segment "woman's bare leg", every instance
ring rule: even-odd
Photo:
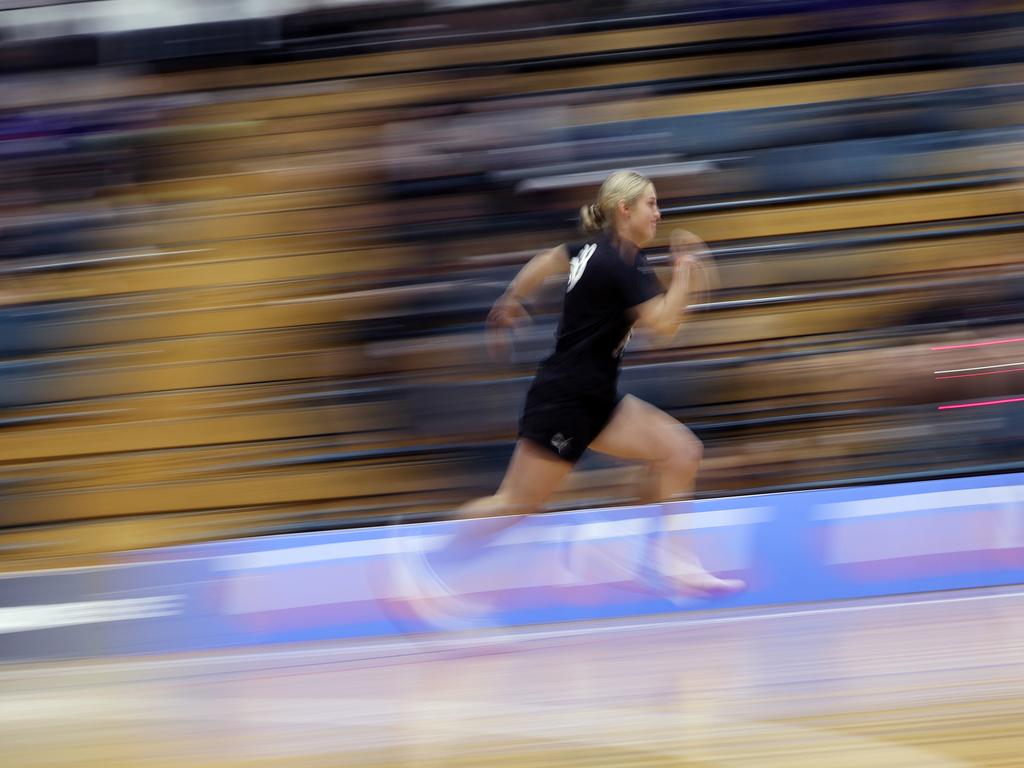
[[[692,495],[703,450],[702,444],[691,431],[657,408],[633,396],[626,396],[620,403],[608,424],[590,447],[598,451],[619,458],[646,462],[650,470],[642,486],[643,500],[647,503],[689,499]],[[712,593],[736,591],[744,586],[736,580],[722,580],[707,574],[694,553],[681,548],[671,552],[658,548],[657,555],[659,569],[682,590]],[[661,533],[665,533],[663,513]]]
[[[539,510],[572,469],[573,465],[525,439],[520,439],[517,443],[511,460],[499,489],[494,495],[477,499],[462,506],[456,513],[456,517],[462,519],[478,519],[473,525],[458,526],[456,532],[436,558],[454,562],[472,558],[483,546],[527,516]]]
[[[421,548],[395,560],[393,576],[404,597],[406,606],[429,625],[449,629],[473,628],[494,609],[485,599],[467,598],[466,594],[475,590],[472,569],[477,566],[487,544],[528,515],[540,508],[572,468],[572,464],[556,457],[526,440],[519,440],[503,480],[496,494],[469,502],[457,511],[457,518],[474,519],[472,523],[456,526],[453,535],[438,549],[429,552]]]

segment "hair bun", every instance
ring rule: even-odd
[[[581,227],[584,232],[588,234],[593,234],[599,232],[604,228],[605,222],[605,218],[600,206],[597,203],[585,205],[580,208],[579,212]]]

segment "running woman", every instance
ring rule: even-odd
[[[702,455],[702,443],[677,420],[635,396],[618,394],[617,383],[623,353],[635,326],[647,329],[661,338],[671,340],[682,323],[702,261],[711,259],[705,244],[693,234],[678,230],[671,235],[672,275],[667,291],[652,271],[642,250],[655,236],[661,216],[653,183],[634,171],[618,171],[606,178],[594,203],[579,211],[585,239],[536,254],[520,271],[490,311],[487,324],[494,343],[503,343],[505,334],[529,318],[523,304],[550,277],[567,274],[566,291],[554,352],[541,363],[528,393],[519,424],[519,437],[503,481],[494,495],[471,502],[459,510],[459,518],[486,518],[460,532],[441,550],[430,555],[427,563],[436,574],[472,560],[484,543],[522,518],[541,509],[588,448],[617,458],[645,463],[649,470],[641,501],[650,504],[690,497]],[[666,547],[659,535],[643,567],[656,575],[660,590],[684,596],[711,597],[743,590],[743,581],[719,578],[707,572],[692,551]]]

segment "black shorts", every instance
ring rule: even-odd
[[[591,443],[607,425],[622,397],[614,393],[603,397],[579,397],[570,399],[546,397],[542,391],[530,389],[519,423],[519,437],[527,439],[563,459],[573,463],[578,461]]]

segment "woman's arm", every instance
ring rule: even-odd
[[[672,277],[669,287],[665,293],[651,299],[636,308],[637,322],[641,327],[646,327],[662,337],[671,337],[676,334],[685,317],[685,311],[692,301],[695,291],[696,273],[702,269],[701,262],[706,260],[710,265],[710,252],[702,240],[691,233],[676,229],[672,234],[670,247],[673,259]]]
[[[528,320],[529,316],[521,302],[531,297],[549,277],[566,273],[569,268],[569,257],[564,244],[536,255],[522,268],[503,293],[495,302],[487,318],[487,323],[491,338],[492,351],[505,346],[504,334],[499,332],[519,326]]]
[[[549,277],[568,272],[569,266],[569,258],[565,246],[561,245],[536,255],[525,265],[511,282],[504,294],[519,302],[532,296]]]

